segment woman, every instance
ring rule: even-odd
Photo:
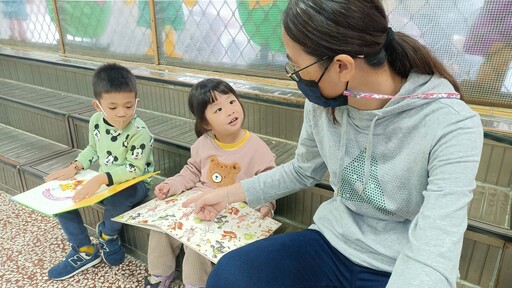
[[[295,159],[272,170],[228,187],[191,199],[183,205],[195,204],[195,210],[200,218],[209,220],[225,207],[227,202],[247,201],[252,207],[288,195],[300,188],[319,183],[328,169],[335,196],[320,206],[316,212],[313,225],[304,231],[273,236],[238,249],[224,256],[210,274],[206,287],[455,287],[462,244],[467,222],[467,206],[472,197],[483,140],[482,127],[478,115],[458,98],[459,86],[443,65],[419,42],[400,32],[395,33],[389,28],[385,12],[379,0],[291,0],[283,15],[283,38],[290,63],[286,65],[287,74],[294,80],[307,99],[304,110],[304,121]]]

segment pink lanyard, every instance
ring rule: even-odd
[[[411,95],[405,95],[395,96],[378,94],[367,92],[361,92],[349,90],[345,90],[343,94],[344,96],[356,98],[361,99],[369,99],[367,98],[376,99],[381,99],[404,98],[408,98],[431,99],[439,99],[443,98],[452,99],[460,99],[460,94],[455,92],[445,93],[427,93]]]

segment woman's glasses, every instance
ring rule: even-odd
[[[327,59],[328,57],[327,55],[319,60],[302,68],[297,70],[290,62],[287,62],[285,65],[285,71],[288,77],[289,77],[296,82],[297,82],[301,79],[299,73],[300,72],[310,67]]]

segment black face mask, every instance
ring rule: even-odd
[[[328,99],[322,96],[320,89],[317,82],[313,80],[308,80],[300,79],[297,83],[299,89],[308,100],[313,103],[322,107],[329,108],[344,106],[348,104],[348,97],[344,96],[343,93],[336,97],[331,99]]]

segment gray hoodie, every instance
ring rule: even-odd
[[[293,193],[300,188],[318,183],[328,170],[330,175],[330,184],[335,190],[333,198],[323,203],[316,212],[311,228],[320,231],[333,246],[352,261],[362,266],[393,273],[387,287],[456,287],[456,282],[464,232],[467,226],[467,208],[472,196],[483,143],[483,131],[479,116],[462,101],[454,99],[429,99],[393,98],[382,110],[363,111],[347,106],[336,108],[335,114],[340,124],[333,124],[330,110],[305,101],[304,120],[295,159],[274,169],[242,182],[249,206],[256,206]],[[412,95],[434,92],[455,92],[448,81],[440,77],[412,73],[397,95]]]

